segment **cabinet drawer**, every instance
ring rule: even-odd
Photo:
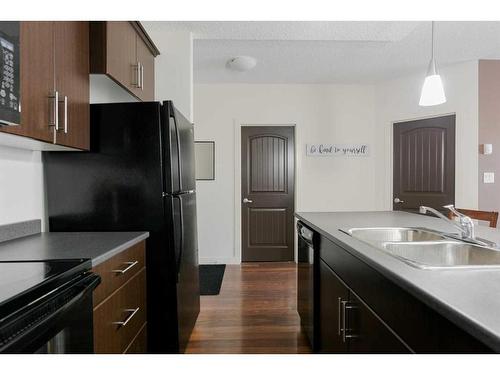
[[[94,311],[94,349],[95,353],[123,353],[143,326],[146,321],[146,270],[144,267],[140,272],[135,275],[108,299],[98,306]]]
[[[147,323],[145,323],[138,334],[137,335],[133,340],[133,341],[127,348],[124,353],[125,354],[143,354],[147,353]]]
[[[116,290],[129,280],[145,266],[145,240],[135,245],[93,268],[93,272],[98,274],[102,277],[102,282],[96,289],[93,296],[94,306],[95,307]]]

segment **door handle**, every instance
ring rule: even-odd
[[[394,203],[398,203],[396,204],[400,203],[404,203],[405,202],[397,197],[395,198],[394,199]]]
[[[249,198],[244,198],[243,201],[243,203],[253,203],[253,200],[247,199]]]

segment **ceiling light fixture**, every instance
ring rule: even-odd
[[[434,21],[432,21],[431,26],[431,59],[428,68],[426,77],[422,88],[421,95],[419,103],[420,106],[432,106],[442,104],[446,102],[446,98],[441,77],[438,73],[436,67],[434,56]]]
[[[232,58],[227,61],[226,66],[229,69],[241,72],[244,72],[252,69],[256,66],[257,62],[258,61],[254,58],[249,56],[239,56]]]

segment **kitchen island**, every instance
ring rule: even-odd
[[[440,219],[402,212],[333,212],[329,213],[297,213],[297,218],[311,229],[318,233],[316,271],[319,290],[315,303],[316,320],[318,327],[316,345],[319,352],[403,352],[430,353],[481,352],[500,352],[500,269],[420,269],[411,266],[377,248],[342,231],[352,228],[387,227],[420,227],[445,232],[456,232],[456,228]],[[499,244],[500,231],[482,226],[476,226],[476,235]]]

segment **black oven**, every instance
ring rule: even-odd
[[[20,125],[20,113],[21,109],[20,98],[20,22],[8,21],[0,21],[0,125]]]
[[[0,298],[4,298],[0,303],[0,353],[93,353],[93,306],[92,297],[93,291],[100,281],[100,277],[90,272],[90,261],[77,261],[0,262]]]

